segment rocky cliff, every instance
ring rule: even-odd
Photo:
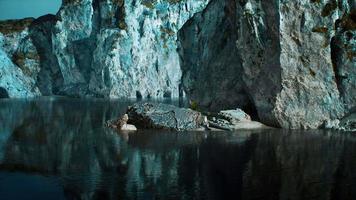
[[[215,0],[201,13],[197,14],[181,29],[180,34],[183,80],[184,87],[189,97],[203,106],[220,109],[227,106],[253,107],[257,110],[260,120],[270,125],[292,128],[317,128],[340,117],[351,108],[355,106],[356,47],[355,42],[356,36],[355,1],[318,1],[300,0],[296,1],[242,0],[229,0],[221,1]]]
[[[185,95],[200,107],[215,110],[240,107],[266,124],[279,127],[292,128],[318,128],[334,122],[356,106],[356,10],[356,2],[348,0],[299,0],[295,1],[275,0],[64,0],[57,15],[49,15],[34,19],[13,20],[0,22],[0,95],[14,97],[27,97],[47,95],[141,98],[181,97]]]
[[[0,85],[8,91],[10,97],[21,97],[41,95],[94,96],[103,97],[127,97],[132,98],[161,97],[178,97],[181,73],[177,48],[177,33],[184,23],[197,12],[202,11],[207,4],[209,0],[186,0],[182,1],[172,0],[63,0],[62,6],[56,16],[49,15],[34,19],[15,20],[0,22],[1,46],[6,55],[0,54],[5,59],[4,63],[11,66],[6,69],[14,71],[23,71],[19,76],[1,77],[0,81],[9,83]],[[16,86],[10,85],[17,81],[18,77],[29,80],[31,84],[25,87],[20,85]]]

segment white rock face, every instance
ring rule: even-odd
[[[327,121],[335,120],[343,116],[344,112],[355,106],[354,92],[355,78],[355,36],[354,32],[355,22],[351,19],[355,12],[355,4],[348,1],[319,1],[299,0],[295,1],[253,0],[240,1],[236,0],[227,0],[221,1],[215,0],[201,13],[193,17],[181,31],[180,38],[183,50],[181,51],[183,75],[183,83],[189,97],[200,105],[216,109],[225,109],[235,107],[243,108],[251,104],[257,110],[258,116],[262,122],[269,125],[290,128],[314,129],[320,127]],[[222,23],[219,21],[230,22],[230,26],[211,26],[212,22]],[[209,82],[209,78],[214,76],[213,83],[219,87],[206,87],[206,84],[198,84]],[[227,54],[218,55],[221,51],[234,52],[236,58],[235,62],[230,62],[233,55]],[[218,40],[208,46],[203,41],[207,38],[213,38]],[[208,66],[227,55],[231,55],[214,67]],[[237,34],[235,42],[237,49],[230,46],[233,34]],[[231,31],[231,26],[235,26],[235,31]],[[349,37],[340,36],[340,32]],[[340,46],[336,52],[334,46]],[[228,32],[228,36],[220,37]],[[339,25],[341,30],[335,30]],[[213,94],[220,94],[224,91],[222,96]],[[333,37],[334,43],[330,45]],[[353,30],[345,30],[347,27]]]
[[[33,59],[29,56],[24,60],[14,61],[26,74],[37,81],[42,93],[46,95],[93,96],[103,97],[148,98],[177,97],[184,94],[179,89],[182,74],[177,51],[177,33],[184,23],[196,13],[203,10],[210,0],[186,0],[182,1],[152,0],[65,0],[56,16],[44,16],[25,26],[26,31],[14,31],[16,36],[6,36],[6,42],[12,45],[6,48],[9,57],[24,57],[24,53],[18,51],[25,48],[28,55],[32,55]],[[40,49],[40,53],[36,53],[36,49]]]
[[[322,17],[321,13],[325,3],[315,3],[305,0],[299,1],[280,1],[278,10],[274,9],[278,4],[267,1],[253,4],[252,10],[246,5],[241,7],[243,14],[240,19],[240,39],[237,44],[243,54],[244,78],[247,85],[252,91],[252,95],[261,119],[269,124],[293,128],[318,128],[326,120],[339,118],[344,112],[340,101],[331,60],[330,45],[330,38],[333,33],[332,28],[337,16]],[[250,25],[251,20],[255,25]]]
[[[33,97],[41,95],[38,89],[35,85],[35,84],[34,80],[24,74],[22,70],[12,63],[11,59],[10,59],[4,51],[0,48],[0,87],[6,90],[10,98],[29,97]]]
[[[101,1],[82,0],[78,1],[68,1],[63,4],[57,15],[58,20],[55,24],[54,30],[51,37],[54,54],[58,61],[58,67],[64,80],[57,85],[60,94],[79,96],[86,96],[144,98],[178,97],[181,72],[176,42],[177,32],[181,27],[193,14],[202,10],[207,4],[209,0],[191,0],[179,2],[171,2],[164,0],[151,1],[141,0],[129,0],[121,1],[105,0]]]
[[[61,71],[64,80],[63,87],[70,87],[74,84],[81,84],[85,83],[83,75],[80,71],[78,66],[76,62],[75,56],[73,52],[72,42],[87,38],[89,37],[92,31],[92,21],[93,13],[92,0],[81,0],[79,1],[73,1],[68,3],[64,3],[61,8],[57,14],[57,16],[59,19],[55,25],[55,31],[52,36],[53,44],[53,50],[58,60],[59,67]]]
[[[101,96],[138,98],[161,97],[179,97],[179,86],[181,79],[181,72],[177,50],[177,32],[182,26],[193,14],[202,10],[207,4],[209,0],[190,0],[177,3],[170,3],[166,0],[150,1],[144,1],[126,0],[121,4],[122,20],[118,19],[115,23],[114,27],[106,28],[102,28],[97,35],[97,44],[93,54],[93,63],[89,86],[90,92]],[[109,2],[100,4],[101,19],[109,19],[113,5]]]
[[[36,84],[37,76],[40,70],[40,63],[36,47],[33,45],[31,37],[29,35],[29,25],[34,20],[31,18],[20,20],[10,20],[0,23],[0,87],[6,91],[11,98],[30,97],[40,96],[41,94]]]

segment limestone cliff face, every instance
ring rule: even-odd
[[[236,96],[244,96],[249,99],[258,112],[258,116],[263,122],[271,125],[289,128],[318,128],[324,123],[338,118],[346,111],[355,106],[355,20],[355,3],[344,1],[311,1],[307,0],[289,1],[230,0],[220,1],[211,2],[219,6],[207,7],[204,12],[196,15],[183,27],[179,34],[182,48],[181,53],[182,57],[183,83],[189,97],[204,106],[213,106],[216,102],[215,98],[207,98],[199,93],[205,85],[195,83],[209,81],[209,76],[200,76],[199,70],[207,74],[220,72],[217,78],[213,79],[215,85],[219,86],[215,93],[222,91],[227,92],[224,97],[220,97],[219,108],[231,105],[241,107],[246,106],[246,102],[242,101]],[[219,65],[212,69],[207,65],[200,65],[208,60],[212,60],[223,51],[230,52]],[[234,27],[233,33],[210,46],[203,42],[206,38],[218,39],[222,35],[230,31]],[[215,16],[215,21],[235,23],[230,26],[209,26],[211,15]],[[236,46],[231,46],[231,42],[224,42],[232,37],[236,37]],[[195,51],[196,55],[192,54],[191,45],[198,49],[205,47],[203,51]],[[235,9],[235,16],[230,15],[231,9]],[[236,61],[231,62],[232,53]],[[227,87],[226,80],[231,84]],[[231,66],[227,69],[224,65]]]
[[[24,78],[30,78],[37,92],[27,92],[33,95],[54,95],[85,96],[142,98],[151,97],[178,97],[181,73],[177,48],[177,33],[184,23],[197,12],[202,11],[207,4],[209,0],[187,0],[181,1],[159,0],[64,0],[60,9],[56,16],[50,15],[44,16],[37,19],[16,20],[1,22],[0,30],[6,41],[0,46],[6,53],[8,58],[25,73]],[[15,82],[17,77],[12,77],[11,82]],[[9,87],[5,87],[8,92],[12,93]],[[24,92],[21,96],[27,96]]]
[[[29,18],[22,20],[12,20],[4,22],[0,22],[0,89],[5,91],[6,95],[12,98],[25,97],[33,97],[41,94],[36,84],[36,78],[39,71],[39,59],[37,51],[31,39],[28,35],[29,26],[33,21],[33,19]]]
[[[165,0],[63,0],[62,6],[57,14],[44,16],[37,19],[11,20],[0,23],[0,92],[12,97],[27,97],[43,95],[52,95],[139,98],[179,97],[187,94],[188,98],[202,106],[214,110],[240,107],[250,114],[255,115],[265,124],[289,128],[318,128],[341,117],[356,105],[356,28],[355,21],[356,5],[354,1],[340,0],[299,0],[293,1],[277,0]]]

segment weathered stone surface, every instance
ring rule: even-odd
[[[207,4],[208,0],[169,1],[163,0],[152,1],[140,0],[136,1],[132,0],[125,0],[121,4],[113,5],[108,1],[100,2],[101,23],[108,28],[101,28],[97,35],[97,44],[93,54],[93,59],[92,70],[90,74],[89,88],[90,92],[99,96],[140,98],[159,97],[179,97],[179,87],[181,80],[181,72],[177,50],[177,32],[190,17],[195,13],[202,10]],[[114,20],[109,16],[115,14],[115,11],[117,16]]]
[[[184,88],[190,99],[197,101],[200,106],[207,107],[217,111],[223,108],[234,108],[238,105],[242,108],[246,109],[252,105],[246,91],[240,74],[242,70],[242,61],[236,46],[237,35],[236,10],[235,0],[230,0],[216,1],[211,2],[203,12],[198,13],[183,26],[179,33],[181,61],[181,66],[183,75],[182,80]]]
[[[221,111],[214,117],[208,117],[210,118],[209,123],[209,127],[224,130],[234,131],[235,130],[246,130],[263,129],[267,129],[271,128],[261,123],[256,121],[252,121],[250,116],[240,109],[237,109],[233,110],[229,110]]]
[[[244,93],[239,89],[243,88],[247,101],[233,100],[235,107],[244,107],[250,100],[258,112],[258,116],[262,122],[269,125],[287,128],[318,128],[326,121],[334,120],[342,117],[345,108],[353,107],[353,87],[355,73],[353,69],[355,65],[353,58],[348,61],[342,57],[338,73],[333,66],[330,42],[335,33],[334,28],[335,23],[346,13],[352,13],[351,9],[354,4],[346,1],[333,2],[301,0],[297,1],[248,0],[244,1],[224,0],[226,1],[214,1],[202,12],[193,17],[181,31],[180,35],[183,76],[183,83],[189,97],[194,101],[203,106],[214,106],[216,99],[213,94],[210,99],[203,92],[219,94],[220,90],[226,92],[221,98],[220,109],[231,107],[231,97],[236,97]],[[236,63],[227,58],[223,62],[212,69],[208,64],[200,65],[210,58],[215,58],[221,51],[234,52]],[[229,37],[221,37],[225,32],[231,33],[231,28],[227,26],[209,26],[211,21],[236,23],[231,35],[236,35],[236,49],[229,44]],[[203,84],[194,84],[201,82],[210,82],[200,75],[212,73],[216,77],[213,82],[218,87],[207,87]],[[353,49],[354,45],[351,38],[351,42],[343,42],[342,50]],[[347,80],[338,84],[338,78],[347,72]],[[205,45],[206,38],[216,39],[212,45]],[[232,8],[236,9],[236,17],[230,15]],[[224,84],[225,81],[236,84],[231,87]],[[339,88],[346,88],[341,91],[344,101],[341,100]],[[341,51],[337,52],[342,55],[351,55]],[[191,51],[188,47],[195,47]],[[195,49],[205,49],[200,51]]]
[[[39,59],[36,47],[33,44],[32,40],[29,35],[29,30],[28,26],[33,22],[33,18],[27,18],[22,20],[9,20],[0,22],[0,87],[7,91],[9,97],[32,97],[41,95],[36,83],[37,76],[40,69],[39,66]]]
[[[58,60],[54,53],[53,48],[52,34],[54,30],[54,26],[57,20],[57,17],[53,15],[46,15],[34,20],[29,29],[29,33],[34,45],[36,48],[39,56],[40,62],[40,70],[37,77],[37,85],[41,91],[42,95],[49,95],[58,94],[63,83],[63,76],[61,71],[59,67]]]
[[[228,110],[220,111],[218,114],[219,116],[228,120],[232,122],[249,121],[251,121],[251,117],[242,110],[240,109],[237,109],[233,110]]]
[[[129,117],[129,123],[133,124],[139,128],[150,129],[168,129],[180,131],[185,130],[197,130],[201,128],[206,125],[204,121],[204,116],[200,112],[194,111],[190,109],[184,108],[179,108],[175,106],[166,104],[156,103],[138,103],[130,107],[129,106],[127,113]]]
[[[356,105],[356,41],[356,2],[353,8],[348,8],[352,11],[345,12],[339,20],[335,23],[336,33],[332,40],[331,47],[332,52],[333,64],[336,74],[336,82],[342,98],[345,105],[346,109],[353,109]]]
[[[9,96],[10,98],[27,97],[33,97],[41,95],[38,89],[35,84],[34,80],[25,75],[22,70],[13,64],[11,60],[4,51],[0,48],[0,87],[3,91],[2,93],[8,94],[4,97]]]
[[[336,129],[346,131],[356,132],[356,109],[353,109],[351,113],[350,113],[342,119],[341,118],[340,122],[337,127],[335,127]]]
[[[83,96],[144,98],[157,97],[179,97],[179,87],[181,80],[181,72],[177,50],[177,32],[190,17],[195,13],[202,10],[208,4],[209,0],[195,0],[175,1],[157,0],[153,1],[141,0],[77,0],[75,1],[63,1],[62,6],[56,16],[47,15],[35,20],[27,19],[20,21],[9,21],[0,23],[0,31],[16,35],[16,37],[6,35],[7,40],[11,40],[12,47],[7,52],[17,66],[24,70],[25,74],[35,78],[38,86],[44,95],[56,95]],[[39,54],[31,50],[38,50]],[[29,26],[31,33],[27,32]],[[34,69],[28,69],[30,65]]]

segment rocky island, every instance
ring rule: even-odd
[[[351,120],[356,103],[356,1],[338,0],[297,0],[293,1],[273,0],[63,0],[61,8],[56,15],[46,15],[36,19],[10,20],[0,22],[0,97],[23,98],[57,95],[75,97],[124,98],[147,99],[174,98],[187,98],[202,110],[214,112],[239,108],[267,126],[295,129],[313,129],[338,126],[339,122],[353,128],[356,122]],[[346,116],[348,123],[342,121]]]

